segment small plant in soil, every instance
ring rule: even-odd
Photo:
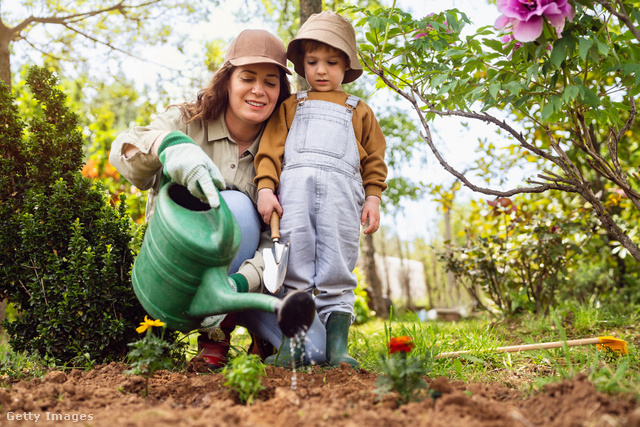
[[[253,354],[240,354],[222,369],[222,374],[226,380],[224,385],[237,392],[241,402],[250,405],[257,394],[264,389],[261,380],[265,375],[264,369],[259,357]]]
[[[139,375],[145,378],[145,396],[149,395],[149,380],[157,370],[165,369],[169,370],[174,367],[174,355],[180,351],[180,344],[176,342],[171,342],[164,339],[164,333],[166,329],[166,325],[160,320],[151,320],[146,315],[144,320],[136,330],[140,335],[146,331],[145,337],[133,343],[128,344],[131,348],[127,356],[127,361],[132,369],[125,371],[126,374],[135,375]],[[162,333],[157,337],[153,332],[153,327],[162,327]]]
[[[388,343],[388,352],[381,353],[378,363],[380,374],[377,381],[377,393],[384,394],[394,391],[398,393],[400,402],[405,403],[412,401],[417,401],[427,396],[426,390],[427,385],[423,377],[430,371],[431,359],[425,356],[415,356],[410,354],[414,347],[413,337],[405,336],[391,338]]]

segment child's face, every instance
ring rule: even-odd
[[[305,52],[303,61],[306,79],[312,88],[317,91],[324,92],[332,91],[341,88],[341,84],[344,78],[345,73],[349,68],[345,56],[341,51],[328,46],[321,46],[311,52]]]

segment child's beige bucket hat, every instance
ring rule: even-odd
[[[287,51],[287,57],[294,65],[294,71],[304,78],[305,74],[302,57],[303,53],[300,48],[300,40],[305,39],[319,41],[342,51],[348,56],[350,69],[346,71],[342,84],[349,83],[355,81],[363,72],[357,54],[355,32],[353,27],[347,19],[336,13],[331,11],[324,11],[320,13],[311,15],[305,23],[300,28],[296,37],[289,43]]]

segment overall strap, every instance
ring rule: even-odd
[[[355,109],[360,100],[360,98],[359,98],[354,95],[349,95],[349,96],[345,103],[348,106],[352,108],[350,109]]]
[[[302,105],[308,96],[308,91],[301,91],[296,93],[296,100],[297,100],[299,105]]]

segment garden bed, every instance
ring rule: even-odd
[[[237,396],[223,385],[225,380],[221,374],[203,373],[196,357],[184,373],[156,372],[151,379],[148,398],[141,396],[145,388],[144,378],[123,374],[127,367],[117,363],[98,366],[88,371],[50,372],[41,380],[20,381],[4,389],[0,388],[1,425],[34,425],[38,416],[37,425],[148,426],[295,426],[308,427],[324,425],[355,426],[475,426],[640,426],[640,406],[632,397],[599,394],[584,376],[546,386],[543,391],[528,396],[501,383],[473,383],[451,382],[442,377],[430,381],[430,387],[438,397],[401,405],[392,393],[382,397],[376,393],[376,375],[364,370],[355,371],[346,366],[334,369],[315,368],[296,373],[296,390],[292,389],[292,372],[282,368],[266,367],[265,388],[250,407],[239,402]]]

